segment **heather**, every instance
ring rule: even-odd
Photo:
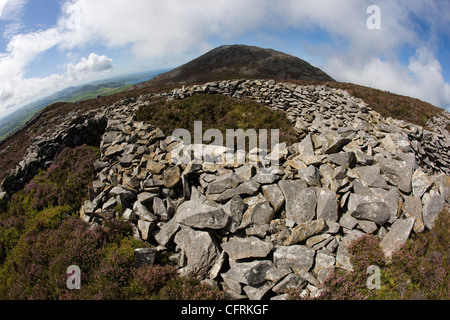
[[[82,146],[74,149],[65,149],[46,171],[42,171],[21,191],[15,194],[8,203],[2,200],[0,204],[0,300],[97,300],[181,298],[181,294],[169,295],[165,292],[179,288],[188,291],[193,298],[220,298],[218,291],[189,278],[179,278],[176,267],[162,265],[148,266],[137,269],[134,249],[149,246],[133,236],[133,230],[130,223],[112,217],[101,225],[92,225],[76,217],[80,205],[87,197],[86,189],[94,178],[93,163],[98,158],[98,149],[86,146]],[[67,287],[67,268],[72,265],[80,266],[82,289],[70,291]]]
[[[25,191],[32,197],[31,206],[36,209],[52,206],[70,205],[74,207],[79,207],[87,194],[87,190],[86,186],[94,179],[95,173],[92,164],[98,157],[98,149],[84,145],[73,149],[65,148],[46,171],[42,171],[25,187]]]

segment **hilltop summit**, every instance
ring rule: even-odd
[[[181,84],[220,80],[226,80],[240,78],[253,78],[305,80],[324,81],[336,81],[321,70],[298,58],[281,52],[270,49],[265,49],[254,46],[240,45],[224,45],[212,50],[196,59],[169,72],[159,75],[148,83],[153,86]]]

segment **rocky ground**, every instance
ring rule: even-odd
[[[66,116],[59,128],[49,128],[46,135],[36,138],[24,159],[2,184],[3,196],[20,188],[42,167],[47,167],[62,148],[100,139],[101,159],[95,163],[97,177],[90,190],[90,198],[80,210],[81,219],[95,224],[118,215],[134,224],[135,236],[150,243],[154,248],[143,252],[151,261],[158,250],[180,267],[180,271],[224,288],[229,298],[284,299],[289,288],[304,288],[304,294],[317,295],[320,284],[337,268],[353,271],[347,250],[350,242],[366,234],[380,236],[382,249],[388,257],[412,235],[432,228],[436,217],[450,201],[450,140],[445,130],[430,131],[416,125],[392,119],[385,119],[360,100],[343,91],[323,86],[298,86],[272,81],[239,80],[214,82],[155,95],[169,99],[182,99],[195,94],[222,94],[239,99],[254,99],[271,108],[284,111],[301,136],[299,142],[262,157],[258,149],[245,154],[245,164],[197,162],[192,158],[182,161],[171,153],[181,146],[181,141],[148,124],[134,120],[135,110],[149,102],[149,96],[143,96],[136,100],[123,100],[103,109],[82,114],[73,113]],[[279,167],[268,173],[264,169],[272,161],[278,161]],[[224,149],[217,147],[215,160],[221,160]]]

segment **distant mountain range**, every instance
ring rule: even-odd
[[[95,98],[99,96],[105,96],[117,93],[125,90],[138,83],[147,81],[151,79],[156,75],[167,70],[160,70],[158,71],[150,71],[130,74],[104,80],[96,81],[89,83],[85,85],[76,87],[72,86],[64,89],[43,99],[32,103],[5,117],[0,120],[0,141],[7,137],[11,133],[18,129],[29,120],[39,111],[52,104],[58,102],[76,102]]]

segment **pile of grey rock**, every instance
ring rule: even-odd
[[[131,101],[121,101],[99,111],[73,116],[81,121],[75,127],[85,133],[90,123],[101,124],[101,159],[94,164],[97,176],[90,189],[90,199],[81,207],[80,216],[89,223],[100,224],[105,220],[118,217],[131,222],[136,237],[148,242],[152,248],[138,251],[139,261],[153,261],[156,250],[167,256],[180,268],[180,273],[192,275],[224,290],[230,299],[285,299],[288,289],[295,288],[302,290],[302,294],[314,296],[320,294],[320,285],[336,268],[353,271],[348,249],[351,242],[365,235],[373,235],[381,238],[381,248],[387,257],[400,248],[413,233],[419,233],[432,228],[440,212],[450,203],[449,152],[450,140],[441,132],[428,131],[418,126],[393,119],[385,119],[368,107],[362,100],[354,98],[344,91],[322,86],[299,86],[271,81],[236,80],[215,82],[142,97]],[[181,162],[172,154],[182,143],[178,138],[166,135],[151,124],[135,121],[134,115],[137,109],[149,103],[149,96],[165,97],[169,100],[182,99],[195,94],[222,94],[240,99],[253,99],[274,109],[284,111],[301,137],[297,143],[288,146],[282,145],[279,152],[260,157],[252,150],[245,155],[246,162],[240,164],[200,162],[193,158]],[[54,141],[50,134],[37,140],[30,150],[38,146],[44,150]],[[279,166],[267,174],[265,169],[268,159],[279,161]],[[16,181],[17,175],[12,174],[7,182]],[[59,134],[68,136],[62,128]],[[219,155],[223,148],[217,147]]]
[[[91,223],[99,223],[117,215],[133,223],[136,237],[148,242],[158,251],[163,252],[180,267],[180,272],[191,275],[220,287],[233,299],[285,299],[289,288],[297,288],[312,296],[320,293],[320,284],[337,268],[352,271],[348,249],[351,242],[366,234],[378,236],[381,240],[381,247],[387,258],[402,246],[413,232],[419,233],[432,228],[438,215],[450,201],[450,178],[436,165],[436,174],[429,174],[426,167],[418,166],[418,156],[411,144],[411,134],[425,131],[413,125],[384,119],[372,111],[360,101],[325,87],[297,89],[313,92],[312,97],[323,92],[339,96],[342,110],[353,104],[354,112],[342,111],[343,118],[333,117],[330,111],[314,114],[310,120],[300,112],[294,117],[293,109],[287,113],[304,137],[296,144],[282,148],[277,156],[280,166],[268,174],[263,171],[264,158],[252,163],[252,151],[246,155],[247,163],[241,164],[184,162],[180,164],[171,152],[181,145],[181,141],[148,124],[134,121],[132,116],[119,113],[108,121],[101,145],[102,159],[95,164],[98,174],[91,191],[91,200],[87,201],[80,212],[82,218]],[[200,91],[198,86],[165,94],[170,99],[181,99],[191,92],[204,93],[210,85]]]

